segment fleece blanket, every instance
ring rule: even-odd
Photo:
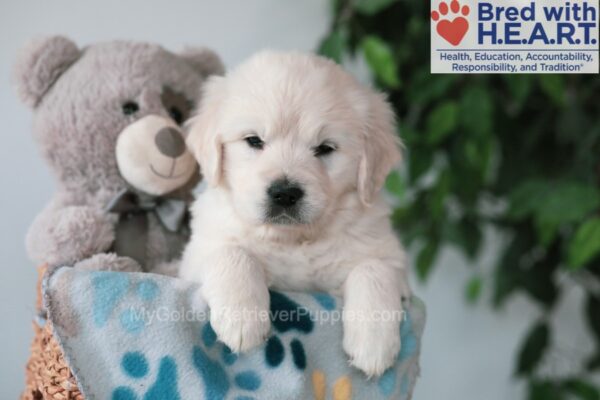
[[[86,399],[97,400],[226,400],[286,400],[410,399],[419,371],[420,340],[425,322],[425,307],[419,299],[413,298],[401,324],[402,349],[396,365],[378,378],[368,379],[364,374],[350,366],[342,347],[342,329],[339,300],[323,293],[271,293],[272,334],[263,346],[244,354],[234,354],[218,340],[208,321],[208,309],[189,308],[198,286],[181,280],[153,274],[85,271],[64,267],[48,275],[44,284],[44,302],[57,339]]]

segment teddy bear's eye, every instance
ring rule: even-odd
[[[184,121],[184,115],[182,111],[179,108],[175,107],[171,107],[169,110],[169,114],[172,119],[179,125],[181,125]]]
[[[183,95],[168,87],[164,87],[161,96],[161,100],[164,108],[169,115],[171,119],[179,125],[182,125],[188,117],[194,105],[194,102],[189,100]]]
[[[135,114],[138,110],[139,112],[139,106],[136,102],[130,101],[128,101],[122,105],[122,111],[124,115],[129,116]]]

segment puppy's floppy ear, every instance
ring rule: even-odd
[[[80,56],[81,52],[75,44],[70,39],[60,36],[52,36],[34,39],[25,46],[20,53],[14,66],[13,77],[19,95],[24,103],[34,108],[39,104],[41,100],[51,87],[58,79]]]
[[[222,61],[215,51],[202,47],[186,47],[181,54],[181,57],[201,75],[205,77],[213,75],[223,75],[225,71],[225,68]]]
[[[198,112],[187,124],[189,127],[189,131],[187,139],[187,146],[198,161],[200,165],[203,176],[206,178],[209,185],[214,187],[219,185],[222,179],[223,169],[222,163],[223,155],[223,145],[218,125],[218,120],[221,106],[224,95],[224,77],[212,76],[205,82]]]
[[[361,201],[367,206],[371,204],[377,192],[381,190],[387,176],[395,165],[401,161],[400,140],[396,133],[396,126],[394,113],[391,107],[381,94],[370,93],[370,102],[368,115],[364,130],[364,147],[359,166],[358,179],[358,190]]]

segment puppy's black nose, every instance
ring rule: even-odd
[[[304,192],[298,184],[290,182],[289,180],[284,178],[273,182],[266,191],[272,203],[282,207],[292,207],[304,196]]]
[[[168,157],[176,158],[182,155],[185,151],[185,142],[181,133],[177,129],[170,127],[165,127],[158,132],[155,137],[155,143],[159,151],[164,155]]]

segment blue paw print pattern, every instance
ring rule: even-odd
[[[101,271],[77,271],[65,268],[63,273],[72,275],[74,294],[82,293],[82,302],[71,306],[82,315],[81,328],[85,335],[71,336],[59,330],[57,334],[69,350],[69,356],[89,391],[88,398],[120,400],[181,400],[182,396],[210,400],[257,400],[274,390],[292,394],[304,390],[312,390],[308,371],[323,364],[323,373],[329,377],[332,384],[340,369],[347,371],[339,348],[322,343],[336,338],[342,327],[322,324],[314,319],[315,313],[340,308],[339,300],[326,294],[290,295],[271,291],[272,334],[263,347],[246,355],[238,355],[219,342],[210,324],[187,321],[176,324],[149,324],[153,314],[136,312],[145,309],[155,313],[158,306],[177,311],[189,296],[188,286],[173,285],[167,278],[152,275],[130,274]],[[396,398],[405,399],[410,396],[418,368],[416,358],[424,317],[424,306],[417,307],[410,308],[417,310],[401,324],[402,345],[398,364],[379,379],[358,383],[353,391],[356,395],[369,394],[363,398]],[[101,364],[82,356],[91,346],[95,346],[111,360],[111,364]],[[59,301],[53,301],[57,312],[62,312]],[[52,288],[53,280],[47,284]]]
[[[248,370],[237,374],[235,377],[235,381],[237,386],[245,390],[254,391],[260,388],[261,382],[260,378],[254,371]]]
[[[293,360],[294,364],[298,369],[303,370],[306,368],[306,357],[303,345],[298,339],[293,339],[290,344]]]
[[[285,357],[285,348],[281,340],[277,335],[273,335],[268,340],[265,347],[264,355],[267,366],[271,368],[275,368],[281,365]],[[290,350],[294,364],[298,370],[304,370],[306,367],[306,357],[303,345],[296,337],[290,342]]]
[[[330,311],[335,309],[336,307],[336,302],[335,298],[330,295],[326,293],[313,293],[312,295],[315,300],[326,310]]]
[[[114,309],[126,294],[129,286],[129,277],[125,274],[100,271],[92,273],[93,301],[93,318],[95,326],[99,328],[103,327],[107,322]]]
[[[120,386],[114,389],[112,393],[112,400],[181,400],[177,385],[177,369],[176,364],[173,358],[169,356],[164,356],[160,360],[156,378],[149,388],[141,397],[130,387],[124,386]],[[124,375],[133,380],[139,380],[147,377],[150,371],[148,360],[141,352],[128,352],[123,355],[121,362],[121,369]]]
[[[380,378],[378,382],[378,386],[381,393],[387,398],[391,398],[395,391],[397,386],[398,372],[398,367],[394,366],[386,371]],[[400,393],[403,399],[406,397],[410,388],[410,381],[409,377],[408,372],[404,372],[401,379],[400,388]]]
[[[266,364],[270,367],[276,367],[280,365],[283,361],[285,356],[285,349],[279,337],[274,335],[269,338],[266,344],[265,349],[265,358]]]
[[[271,301],[270,306],[272,318],[273,329],[281,334],[291,331],[308,334],[314,330],[314,324],[308,310],[281,293],[271,291],[270,294]],[[278,335],[273,335],[267,342],[265,349],[265,360],[267,365],[272,368],[276,368],[283,362],[286,353],[283,343]],[[305,370],[307,362],[304,348],[300,340],[295,337],[290,343],[290,350],[294,364],[299,370]],[[314,298],[325,307],[335,307],[335,300],[331,297],[325,294],[315,294]]]
[[[247,370],[238,373],[234,375],[232,381],[224,365],[233,365],[239,357],[226,346],[222,345],[221,356],[221,360],[211,358],[201,346],[196,346],[193,348],[192,357],[193,364],[201,378],[204,384],[204,399],[209,400],[223,400],[234,386],[244,391],[253,392],[257,391],[261,386],[262,382],[260,376],[255,371]],[[202,327],[200,336],[203,344],[207,349],[213,348],[217,343],[217,337],[209,322]],[[254,397],[248,396],[237,397],[237,400],[254,400]]]
[[[180,396],[177,387],[177,371],[176,364],[173,358],[169,357],[163,357],[160,362],[158,375],[156,380],[144,397],[144,400],[179,400]]]
[[[146,325],[143,314],[136,312],[136,309],[131,308],[122,311],[119,318],[121,326],[126,332],[136,335],[141,333],[144,329]],[[145,302],[150,302],[158,297],[160,290],[157,283],[151,279],[144,279],[135,284],[135,293],[139,299]]]
[[[280,333],[284,333],[293,330],[307,334],[313,330],[314,324],[310,316],[310,312],[306,308],[301,306],[286,296],[278,292],[270,291],[270,307],[272,318],[271,322],[274,329]]]
[[[402,362],[413,356],[416,352],[418,347],[418,340],[413,331],[412,324],[412,320],[409,314],[405,313],[405,317],[401,324],[400,330],[401,336],[401,348],[399,356],[399,362]]]
[[[136,287],[136,292],[139,298],[145,301],[151,301],[155,299],[158,295],[160,290],[158,284],[154,280],[150,279],[146,279],[139,281]]]
[[[137,400],[137,396],[136,394],[131,388],[127,387],[117,387],[113,392],[112,396],[112,400]]]
[[[225,364],[228,365],[232,365],[237,361],[238,357],[238,355],[232,352],[227,346],[223,346],[222,353],[222,358]]]
[[[105,326],[114,310],[125,297],[128,292],[130,285],[130,280],[127,274],[104,271],[97,271],[92,274],[93,302],[93,319],[96,327],[101,328]],[[119,315],[119,321],[122,328],[127,332],[133,334],[138,334],[143,331],[145,324],[142,314],[136,313],[135,309],[131,308],[122,311]],[[135,286],[135,295],[144,302],[148,302],[154,300],[159,294],[160,290],[158,285],[153,279],[142,279]]]
[[[132,378],[140,378],[144,377],[148,374],[149,370],[149,366],[145,356],[139,352],[128,352],[123,356],[121,364],[122,369],[125,374],[126,375]]]
[[[399,364],[413,356],[417,352],[418,343],[417,338],[413,332],[411,316],[406,313],[404,319],[401,324],[400,330],[401,336],[401,348],[398,359],[397,365],[387,370],[381,377],[378,382],[379,389],[382,394],[387,397],[391,396],[394,392],[397,386],[398,368],[398,364]],[[403,398],[407,395],[410,387],[410,380],[407,372],[404,372],[400,386],[400,392]]]
[[[204,399],[209,400],[223,400],[234,389],[250,392],[246,395],[238,396],[235,400],[255,400],[253,396],[261,387],[262,383],[260,375],[256,371],[250,370],[241,371],[230,377],[225,366],[232,366],[238,359],[238,355],[234,354],[227,346],[222,345],[220,359],[211,357],[201,346],[194,346],[192,356],[193,363],[204,384]],[[271,304],[272,326],[277,333],[282,334],[287,332],[310,333],[314,327],[309,311],[286,296],[277,292],[271,292]],[[268,339],[265,346],[264,355],[266,365],[270,368],[278,368],[284,360],[286,355],[285,347],[279,335],[275,334]],[[299,338],[293,338],[290,343],[290,354],[295,367],[300,370],[305,370],[307,363],[305,351]],[[214,348],[217,344],[217,335],[208,322],[201,328],[200,337],[205,349]],[[336,307],[333,299],[324,295],[316,300],[320,303],[324,302],[329,307]]]
[[[142,316],[137,313],[135,309],[125,309],[120,315],[119,320],[122,328],[129,333],[134,334],[138,334],[143,331],[145,326],[145,322]]]
[[[396,387],[397,368],[394,367],[387,370],[380,378],[378,382],[379,389],[383,395],[388,396],[392,395]]]

